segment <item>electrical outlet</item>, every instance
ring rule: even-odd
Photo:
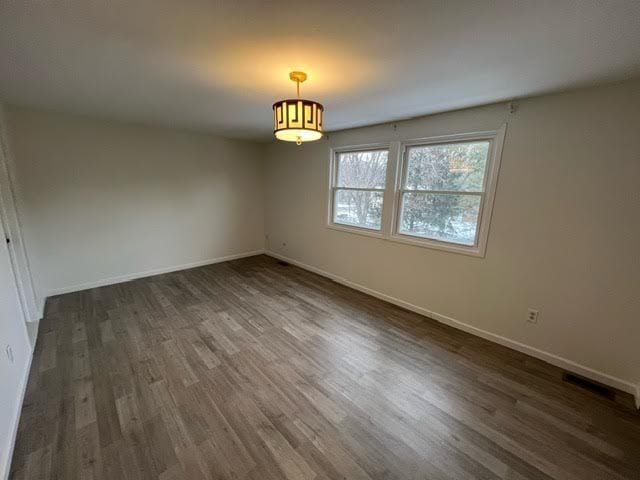
[[[13,364],[15,360],[14,358],[14,354],[11,346],[7,344],[6,348],[6,352],[9,362]]]
[[[538,322],[539,311],[534,309],[528,309],[527,316],[527,322],[535,324],[539,323]]]

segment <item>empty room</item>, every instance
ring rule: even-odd
[[[472,480],[640,480],[640,3],[636,0],[329,0],[324,2],[187,0],[4,0],[0,1],[0,303],[0,480]]]

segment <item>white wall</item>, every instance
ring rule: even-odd
[[[266,215],[267,249],[344,280],[430,312],[443,321],[464,323],[463,327],[634,393],[640,378],[640,135],[640,81],[524,100],[512,116],[505,105],[495,105],[398,122],[396,131],[391,124],[332,133],[327,140],[300,146],[273,142],[266,155]],[[486,258],[477,258],[326,229],[329,149],[334,147],[495,129],[508,122]],[[525,322],[528,307],[541,310],[539,325]]]
[[[12,269],[8,249],[3,240],[0,244],[0,480],[8,477],[10,463],[19,416],[31,359],[31,349],[28,338],[24,319]],[[0,221],[0,238],[4,239],[5,232]],[[11,349],[12,361],[8,355],[7,348]]]
[[[19,213],[16,208],[15,195],[15,180],[11,174],[15,171],[12,151],[7,130],[4,105],[0,103],[0,220],[10,241],[8,246],[11,262],[16,274],[16,283],[23,310],[28,321],[37,322],[40,318],[40,308],[36,304],[36,300],[33,287],[28,256],[22,238],[22,230]]]
[[[107,283],[151,271],[169,269],[263,249],[264,244],[263,179],[260,145],[217,137],[8,107],[7,118],[15,159],[18,204],[37,293],[41,298],[51,294]]]

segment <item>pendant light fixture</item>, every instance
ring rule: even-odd
[[[307,78],[307,74],[303,72],[294,71],[289,73],[289,78],[297,84],[297,98],[282,100],[273,104],[274,118],[274,133],[276,138],[284,141],[295,142],[300,146],[303,142],[319,140],[323,135],[323,112],[324,108],[320,103],[313,101],[300,98],[300,83],[304,82]]]

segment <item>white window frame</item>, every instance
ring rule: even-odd
[[[497,130],[466,133],[382,143],[341,147],[330,149],[328,218],[327,227],[335,230],[369,236],[400,243],[478,257],[485,257],[504,141],[506,133],[506,124]],[[404,178],[406,174],[407,164],[406,152],[409,147],[417,146],[467,142],[472,141],[489,141],[490,145],[488,154],[475,241],[474,245],[464,245],[400,233],[399,227],[402,193],[409,190],[404,189]],[[333,223],[334,202],[337,179],[337,159],[339,153],[370,150],[389,149],[387,168],[386,186],[384,190],[381,229],[373,230],[360,227]]]
[[[370,144],[351,147],[350,146],[331,149],[329,193],[328,227],[337,230],[350,232],[370,236],[382,238],[384,227],[384,215],[385,203],[389,202],[388,190],[389,178],[390,174],[389,170],[389,166],[391,159],[391,151],[389,143],[379,143],[377,144]],[[371,151],[378,151],[387,149],[388,153],[386,179],[386,184],[384,189],[365,188],[337,187],[339,165],[338,158],[340,154],[349,153]],[[380,191],[383,195],[383,216],[380,229],[375,229],[339,223],[334,222],[335,199],[335,195],[338,190],[347,190]]]

